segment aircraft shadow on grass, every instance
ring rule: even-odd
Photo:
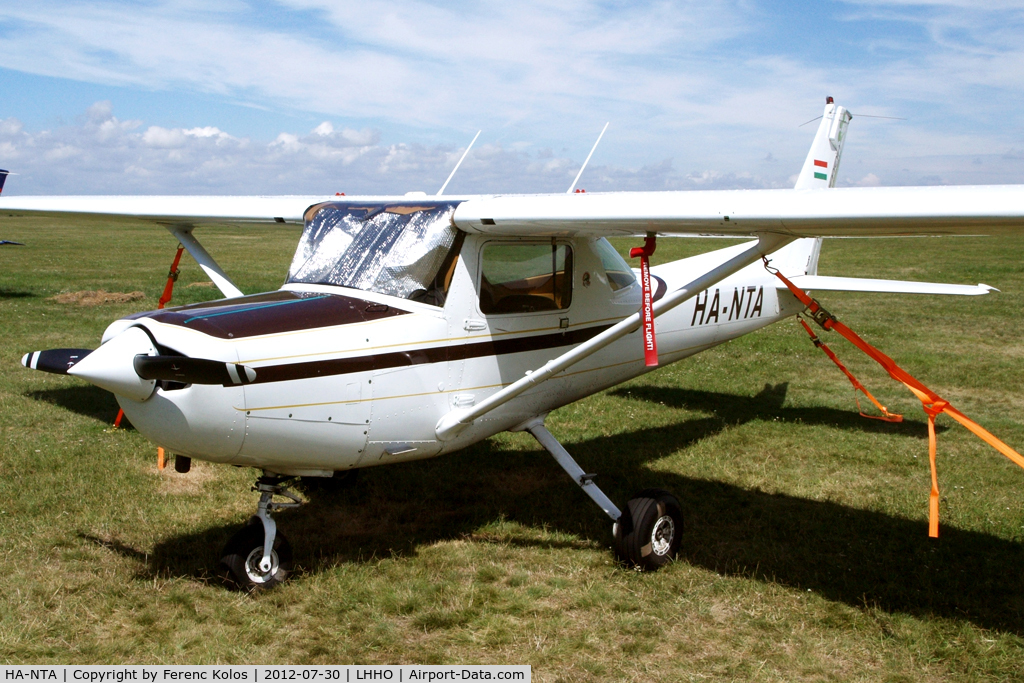
[[[24,396],[59,406],[71,411],[100,421],[111,425],[118,414],[119,406],[112,393],[89,384],[88,386],[70,386],[51,389],[34,390],[26,392]],[[124,419],[120,425],[124,428],[131,428],[128,420]]]
[[[36,296],[33,292],[17,290],[11,290],[1,287],[0,288],[0,300],[27,298]]]
[[[649,464],[721,431],[725,425],[776,414],[763,399],[674,389],[651,389],[642,395],[673,405],[717,405],[726,416],[690,419],[669,425],[565,444],[587,471],[602,472],[597,482],[620,505],[638,489],[655,486],[671,490],[681,501],[686,522],[680,560],[727,576],[740,576],[817,593],[828,599],[860,607],[867,605],[886,611],[967,621],[1024,636],[1024,545],[987,534],[943,526],[940,540],[927,538],[927,523],[820,501],[742,488],[731,484],[650,470]],[[358,484],[342,491],[306,490],[310,505],[277,514],[279,526],[293,543],[296,563],[304,572],[322,571],[340,563],[414,555],[419,547],[448,539],[471,538],[480,541],[551,547],[604,548],[610,546],[610,524],[543,450],[509,451],[489,440],[450,457],[362,471]],[[138,578],[150,581],[154,575],[182,576],[203,580],[216,576],[219,550],[240,525],[218,525],[198,533],[168,537],[151,550]],[[495,537],[479,533],[480,526],[503,519],[534,529],[545,528],[574,535],[577,540],[550,541],[527,534]],[[872,421],[826,409],[782,409],[785,419],[857,425],[873,431]],[[114,551],[137,559],[141,550],[102,544]],[[784,388],[768,387],[772,396],[784,395]]]
[[[853,431],[894,434],[927,439],[927,420],[906,419],[898,423],[867,419],[853,411],[819,406],[815,407],[785,407],[784,403],[788,390],[788,382],[775,385],[766,384],[763,390],[754,396],[749,396],[671,387],[641,387],[619,388],[608,393],[620,398],[658,403],[671,407],[705,411],[717,416],[723,427],[741,424],[755,420],[791,422],[809,425],[822,425]],[[949,428],[937,423],[935,432],[940,433]]]

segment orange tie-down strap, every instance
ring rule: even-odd
[[[808,333],[813,344],[824,352],[847,377],[853,386],[855,394],[855,399],[859,412],[862,417],[896,423],[903,421],[903,415],[890,413],[856,378],[839,360],[835,353],[822,341],[816,336],[811,328],[802,318],[798,317],[800,323]],[[882,415],[871,415],[864,413],[857,396],[856,392],[861,392],[878,408]]]
[[[823,329],[837,332],[882,366],[893,379],[902,383],[919,399],[928,418],[929,446],[929,457],[931,472],[931,488],[929,504],[929,537],[938,537],[938,518],[939,496],[936,463],[936,437],[934,423],[937,414],[945,413],[960,423],[984,441],[1023,469],[1024,457],[940,397],[899,366],[889,357],[865,341],[849,328],[838,320],[778,271],[768,265],[768,260],[764,259],[765,268],[780,278],[794,296],[806,306],[809,314]],[[855,386],[870,397],[869,393],[843,368]],[[831,352],[827,351],[836,363],[842,366]],[[885,415],[889,415],[879,403],[875,402]]]

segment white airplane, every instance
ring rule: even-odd
[[[612,520],[616,552],[623,563],[653,570],[676,557],[683,523],[679,502],[665,490],[644,490],[620,510],[543,425],[548,412],[654,369],[650,362],[669,364],[799,313],[805,307],[760,262],[765,257],[801,289],[977,295],[992,288],[817,276],[821,236],[997,233],[1024,228],[1024,186],[834,188],[850,113],[830,98],[794,190],[585,193],[455,197],[418,193],[394,197],[3,197],[0,209],[52,213],[67,220],[84,214],[152,221],[169,229],[220,289],[225,299],[131,315],[108,326],[98,349],[56,349],[25,354],[24,366],[74,376],[114,393],[135,428],[176,456],[176,467],[185,471],[192,458],[260,469],[258,514],[225,547],[222,558],[235,582],[248,589],[279,584],[291,569],[291,552],[271,514],[300,502],[284,485],[292,477],[318,477],[451,453],[504,430],[526,430]],[[204,222],[300,222],[305,226],[284,286],[273,292],[244,296],[192,234]],[[658,235],[695,233],[757,238],[744,243],[641,271],[641,280],[604,237],[645,234],[648,254]]]

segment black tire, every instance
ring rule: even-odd
[[[683,519],[678,500],[668,492],[660,489],[649,489],[641,492],[627,503],[627,508],[613,528],[616,557],[625,565],[645,571],[653,571],[673,561],[678,554],[683,530]]]
[[[258,517],[253,517],[247,526],[230,539],[222,552],[221,565],[226,571],[228,579],[238,588],[246,591],[267,590],[285,581],[292,570],[292,548],[279,529],[276,534],[271,555],[272,569],[267,575],[259,571],[258,565],[263,556],[264,529]]]

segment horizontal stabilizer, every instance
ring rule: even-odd
[[[976,296],[999,290],[986,284],[968,285],[858,278],[805,275],[790,278],[795,285],[804,290],[823,291],[858,292],[927,294]],[[783,290],[787,289],[786,285],[780,281],[775,288]]]

